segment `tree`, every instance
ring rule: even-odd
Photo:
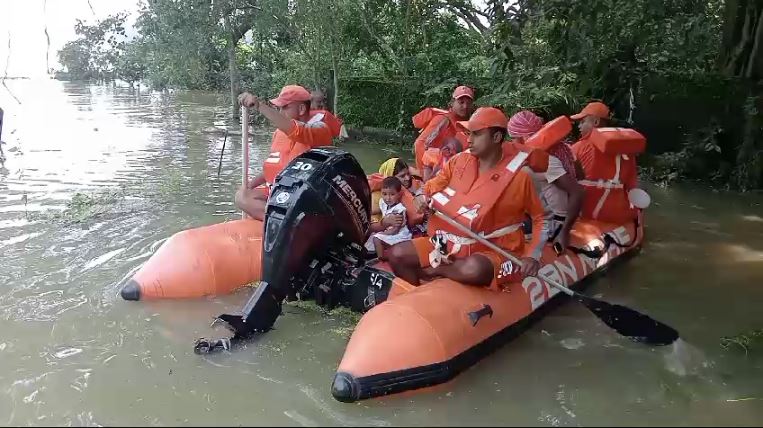
[[[118,58],[116,66],[116,77],[128,82],[131,86],[136,82],[143,80],[146,75],[147,66],[144,62],[145,49],[139,41],[134,41],[127,44],[123,54]]]
[[[724,10],[723,35],[721,53],[719,60],[720,70],[727,76],[739,77],[756,81],[763,79],[763,3],[755,0],[726,0]]]
[[[763,78],[763,2],[752,0],[726,0],[723,15],[723,35],[718,64],[720,72],[725,76],[741,81],[746,88],[746,98],[743,108],[743,130],[741,136],[741,143],[736,158],[737,168],[734,175],[737,186],[743,188],[759,187],[763,181],[763,121],[760,114],[763,109],[763,97],[761,93],[761,82]]]
[[[87,80],[91,79],[106,80],[113,78],[117,61],[124,51],[126,45],[124,24],[127,16],[124,12],[110,16],[90,26],[81,20],[77,20],[75,27],[76,40],[68,42],[58,53],[59,60],[72,78]]]

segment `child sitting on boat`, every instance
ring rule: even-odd
[[[407,225],[406,212],[406,208],[401,201],[403,193],[403,186],[401,180],[394,176],[390,176],[383,179],[381,192],[382,196],[379,202],[379,206],[382,216],[393,214],[398,214],[403,216],[402,225],[397,227],[391,226],[380,232],[374,233],[366,244],[366,248],[370,250],[375,250],[379,260],[386,261],[385,250],[391,246],[401,242],[412,240],[412,235],[410,230]]]

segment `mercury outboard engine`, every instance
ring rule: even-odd
[[[289,296],[303,297],[306,292],[320,304],[331,307],[341,302],[346,291],[355,282],[352,273],[361,265],[365,256],[364,243],[368,232],[370,215],[370,189],[363,169],[350,153],[334,147],[321,147],[306,152],[292,161],[278,176],[267,204],[264,228],[262,259],[262,280],[240,315],[222,314],[217,319],[225,322],[234,335],[232,339],[241,339],[270,329],[280,314],[282,302]],[[204,353],[219,347],[229,349],[230,341],[199,339],[195,349],[197,353]]]

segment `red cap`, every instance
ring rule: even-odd
[[[507,129],[508,119],[504,113],[500,109],[492,107],[481,107],[476,110],[468,121],[459,121],[458,125],[471,132],[478,131],[487,128],[495,127]]]
[[[569,117],[574,120],[579,120],[584,118],[588,116],[593,116],[598,117],[604,119],[608,119],[610,111],[608,107],[604,104],[600,102],[592,102],[587,104],[581,112],[575,115]]]
[[[306,102],[311,100],[310,92],[298,85],[288,85],[283,87],[278,97],[269,101],[277,107],[283,107],[291,103],[298,102]]]
[[[454,99],[458,99],[462,97],[468,97],[473,100],[474,98],[474,91],[470,88],[466,86],[458,86],[454,91],[452,97]]]

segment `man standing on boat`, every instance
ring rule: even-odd
[[[283,87],[278,97],[269,101],[277,108],[271,107],[252,94],[247,92],[240,95],[239,100],[242,106],[254,109],[267,118],[276,129],[273,135],[270,153],[263,166],[263,172],[252,179],[247,186],[242,186],[237,192],[235,198],[236,206],[255,219],[263,221],[270,190],[278,173],[282,171],[290,161],[312,148],[332,144],[332,132],[324,120],[326,114],[311,112],[311,93],[297,84]]]
[[[430,107],[424,109],[413,117],[414,127],[422,130],[414,144],[414,151],[417,171],[422,171],[424,154],[428,148],[440,148],[445,140],[449,137],[456,137],[466,149],[467,143],[466,134],[457,127],[457,122],[468,120],[473,110],[474,91],[466,86],[459,86],[454,90],[448,111],[446,110]]]
[[[430,206],[483,236],[502,248],[523,257],[521,275],[536,275],[542,248],[541,236],[544,223],[544,210],[534,188],[532,178],[521,168],[529,162],[532,166],[535,159],[544,157],[544,153],[505,141],[508,119],[502,111],[495,107],[479,108],[468,122],[458,122],[468,133],[469,150],[453,157],[438,174],[424,185],[424,194],[416,198],[421,209]],[[499,291],[505,284],[519,279],[519,269],[494,251],[474,240],[464,236],[462,232],[437,216],[431,216],[429,223],[429,237],[419,238],[393,246],[388,251],[389,263],[396,275],[414,285],[419,285],[421,279],[442,276],[468,285],[487,286]],[[528,249],[525,244],[522,223],[526,212],[532,217],[533,238]]]

